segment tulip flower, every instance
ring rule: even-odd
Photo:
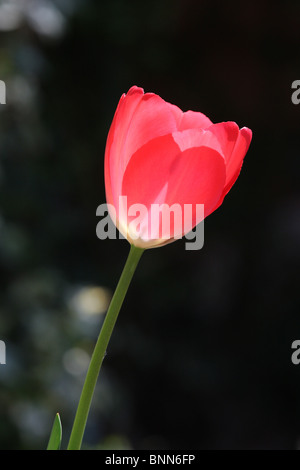
[[[144,89],[134,86],[120,99],[108,136],[105,155],[105,174],[106,196],[112,219],[124,237],[131,243],[140,248],[150,248],[163,245],[185,235],[187,231],[183,223],[183,217],[171,221],[167,236],[161,225],[161,218],[154,219],[151,209],[155,204],[167,207],[180,206],[184,215],[184,208],[189,204],[192,208],[188,229],[189,231],[220,206],[239,175],[244,158],[251,142],[252,132],[246,126],[241,129],[232,121],[213,124],[211,120],[202,113],[190,111],[182,112],[178,107],[167,102],[154,93],[144,93]],[[147,208],[143,213],[139,215],[139,224],[132,224],[136,214],[129,211],[137,205]],[[196,211],[196,204],[204,204],[204,210],[201,214]]]
[[[210,119],[200,112],[187,111],[183,112],[176,106],[166,102],[156,94],[144,93],[143,89],[133,86],[120,100],[108,135],[105,156],[105,182],[108,207],[112,218],[119,230],[131,242],[130,252],[101,329],[90,363],[77,410],[69,442],[68,449],[75,450],[80,448],[88,414],[97,379],[116,320],[131,281],[141,256],[145,249],[164,245],[186,234],[186,227],[181,218],[172,221],[167,236],[160,217],[154,219],[152,209],[155,205],[167,207],[176,206],[183,209],[187,206],[192,207],[188,226],[190,230],[219,207],[239,175],[243,161],[252,137],[252,131],[244,126],[241,130],[235,122],[212,123]],[[136,215],[130,210],[138,205],[146,210],[138,217],[139,223],[133,224]],[[205,206],[202,214],[197,212],[197,204]]]

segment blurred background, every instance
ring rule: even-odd
[[[52,0],[6,0],[0,2],[0,79],[6,83],[6,104],[0,105],[0,337],[6,344],[6,365],[0,365],[0,449],[45,449],[56,411],[62,416],[64,449],[68,439],[89,359],[111,297],[130,248],[125,240],[99,240],[96,236],[96,208],[105,201],[103,163],[106,138],[118,100],[133,85],[141,86],[186,110],[190,109],[207,114],[213,122],[232,120],[253,130],[253,140],[240,177],[221,207],[205,220],[205,242],[202,251],[185,251],[184,240],[144,254],[119,317],[97,387],[84,439],[84,448],[121,449],[298,449],[300,445],[300,367],[291,363],[292,341],[300,339],[299,278],[300,257],[299,180],[300,138],[300,107],[291,103],[292,82],[300,78],[300,5],[298,1],[219,2],[211,0]]]

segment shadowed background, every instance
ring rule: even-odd
[[[207,114],[213,122],[232,120],[253,130],[253,140],[239,179],[219,209],[205,220],[205,247],[199,251],[185,251],[184,240],[144,254],[119,317],[100,376],[84,439],[87,448],[138,449],[298,449],[300,434],[300,368],[291,363],[291,342],[300,338],[299,265],[300,252],[299,133],[300,106],[291,103],[291,83],[300,78],[299,43],[300,2],[222,2],[199,0],[165,0],[161,1],[89,0],[0,1],[0,79],[7,83],[7,105],[0,105],[0,339],[6,342],[6,365],[0,365],[0,449],[45,449],[55,413],[59,411],[63,425],[63,447],[67,443],[89,359],[109,302],[130,248],[125,240],[99,240],[96,236],[96,206],[105,202],[103,163],[106,137],[119,97],[133,85],[141,86],[186,110],[190,109]]]

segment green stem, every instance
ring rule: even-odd
[[[68,450],[78,450],[80,449],[90,407],[100,369],[105,355],[108,344],[120,310],[129,286],[141,256],[144,250],[131,245],[130,251],[125,265],[108,310],[99,335],[90,363],[81,395],[76,414],[68,446]]]

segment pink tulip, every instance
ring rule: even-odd
[[[235,122],[225,122],[214,124],[203,113],[190,111],[182,112],[178,107],[167,102],[154,93],[144,93],[144,89],[134,86],[120,99],[108,136],[105,154],[105,181],[107,202],[112,219],[125,238],[134,245],[143,248],[150,248],[163,245],[183,236],[188,232],[184,230],[182,220],[172,220],[167,238],[161,225],[161,218],[155,221],[156,225],[149,230],[151,223],[151,207],[155,204],[171,206],[175,204],[180,206],[184,212],[185,205],[192,207],[189,224],[189,231],[222,204],[224,198],[237,179],[252,138],[252,131],[244,126],[241,130]],[[138,226],[132,223],[137,216],[130,208],[137,204],[142,205],[147,209],[147,213],[140,214]],[[200,204],[204,204],[204,212],[200,217],[195,207]]]

